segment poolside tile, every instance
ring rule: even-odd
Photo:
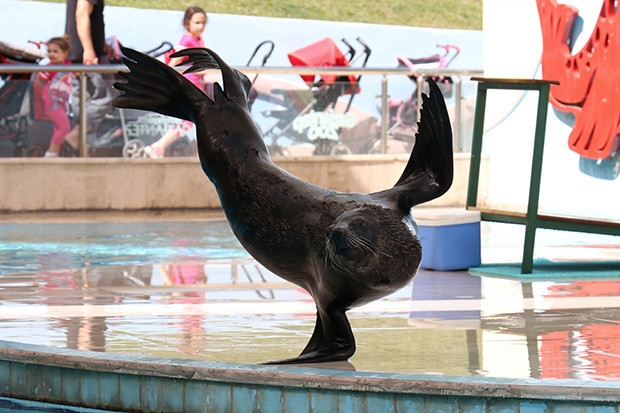
[[[0,360],[0,394],[7,395],[9,394],[11,386],[11,362],[7,361]]]
[[[343,412],[366,412],[366,406],[365,399],[363,393],[357,392],[340,392],[338,396],[338,411]]]
[[[497,413],[516,412],[520,412],[520,399],[508,399],[494,398],[487,401],[487,406],[486,413]]]
[[[309,393],[310,401],[310,411],[315,412],[336,412],[338,407],[338,393],[334,391],[330,390],[319,389],[315,389]]]
[[[36,399],[44,394],[44,381],[43,366],[34,364],[28,364],[27,367],[27,380],[28,396],[36,400]]]
[[[121,408],[128,410],[136,410],[140,409],[141,392],[140,381],[140,376],[128,374],[121,374],[119,377],[119,399]]]
[[[425,402],[425,411],[432,412],[438,412],[447,413],[458,412],[458,403],[456,397],[429,396],[427,396]]]
[[[520,410],[520,413],[546,413],[550,410],[548,404],[542,401],[531,401],[525,400],[520,402],[519,406]]]
[[[62,379],[62,401],[72,404],[81,403],[81,379],[82,371],[74,369],[66,368],[61,371]]]
[[[200,380],[189,380],[185,382],[184,397],[184,411],[191,412],[207,412],[207,383]]]
[[[231,411],[233,405],[232,402],[232,392],[231,385],[227,383],[209,382],[207,390],[207,411],[220,412],[218,411],[227,412]]]
[[[456,401],[459,413],[487,413],[487,404],[488,400],[484,398],[474,397],[458,397]]]
[[[598,406],[586,406],[585,411],[587,413],[618,413],[619,409],[619,408],[618,404],[612,405],[611,404],[607,406],[602,405]]]
[[[99,371],[80,370],[81,380],[81,385],[80,389],[81,397],[82,402],[89,406],[98,406],[100,398],[99,397],[100,393],[99,378]]]
[[[160,402],[162,411],[179,412],[184,411],[184,401],[183,392],[184,388],[182,380],[177,379],[159,378],[160,385],[162,390],[162,394]]]
[[[376,412],[395,413],[395,401],[393,393],[383,393],[371,392],[366,394],[367,411],[372,412]]]
[[[413,394],[395,394],[395,405],[397,413],[405,413],[424,412],[424,404],[425,400],[424,396],[417,395]]]
[[[120,406],[120,383],[119,374],[103,372],[99,374],[99,387],[100,385],[99,399],[101,406],[109,407]]]
[[[58,402],[62,401],[62,369],[57,367],[47,366],[43,366],[44,384],[43,394],[47,400]]]
[[[604,399],[609,398],[617,400],[620,398],[620,382],[616,381],[616,382],[605,381],[605,382],[594,381],[590,381],[580,387],[580,391],[582,391],[588,394],[595,395],[600,399]]]
[[[257,394],[256,401],[256,407],[257,411],[268,412],[282,412],[282,398],[284,397],[281,388],[273,386],[262,386],[261,391]]]
[[[149,376],[140,376],[139,386],[140,388],[140,408],[147,411],[160,411],[163,404],[162,398],[163,398],[165,394],[161,385],[161,381],[159,377]]]
[[[586,407],[584,403],[574,402],[575,401],[569,402],[559,402],[553,401],[549,403],[553,413],[586,413]],[[598,409],[594,412],[598,413]]]
[[[310,392],[308,389],[302,388],[284,387],[282,391],[284,396],[283,399],[283,413],[296,413],[302,411],[310,411]]]
[[[11,374],[10,378],[11,382],[11,397],[27,397],[28,393],[27,380],[27,365],[23,363],[11,362]]]
[[[257,396],[258,392],[256,386],[252,385],[245,385],[238,383],[240,384],[235,384],[232,388],[232,401],[233,407],[232,411],[237,413],[244,412],[251,412],[256,410],[257,400]]]

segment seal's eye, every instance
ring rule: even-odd
[[[359,217],[355,219],[351,225],[352,229],[356,230],[357,232],[362,233],[366,231],[369,227],[370,226],[369,222],[365,218]]]

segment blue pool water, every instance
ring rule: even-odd
[[[228,224],[224,221],[211,221],[207,222],[116,222],[94,223],[36,224],[0,224],[0,233],[2,237],[0,244],[0,275],[24,272],[35,272],[112,265],[157,264],[164,262],[178,262],[192,260],[202,260],[247,257],[247,253],[233,236]]]

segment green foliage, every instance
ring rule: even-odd
[[[354,2],[347,0],[238,0],[234,1],[226,0],[154,0],[106,0],[106,5],[154,9],[183,10],[190,6],[202,6],[207,12],[258,16],[281,17],[336,21],[357,22],[454,29],[482,30],[482,0],[392,0],[384,1],[358,0]],[[63,2],[63,0],[46,0],[56,2]]]

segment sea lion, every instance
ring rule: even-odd
[[[346,315],[347,310],[385,296],[407,285],[417,273],[421,258],[421,249],[410,207],[439,197],[450,188],[453,176],[452,132],[443,96],[434,82],[429,80],[430,96],[425,95],[414,149],[402,175],[393,188],[369,194],[340,192],[312,185],[286,172],[273,163],[258,127],[252,119],[248,104],[251,83],[245,75],[230,67],[214,52],[208,49],[186,49],[176,53],[174,57],[186,57],[187,72],[216,68],[221,71],[223,87],[215,83],[212,98],[206,95],[174,69],[155,59],[131,49],[123,48],[124,60],[130,71],[118,73],[125,80],[114,85],[122,92],[114,101],[115,106],[153,111],[191,121],[196,125],[198,151],[201,167],[216,189],[224,212],[234,234],[249,253],[270,271],[308,291],[316,302],[317,314],[315,329],[307,345],[298,357],[266,363],[281,364],[306,363],[348,360],[355,352],[355,339]]]

